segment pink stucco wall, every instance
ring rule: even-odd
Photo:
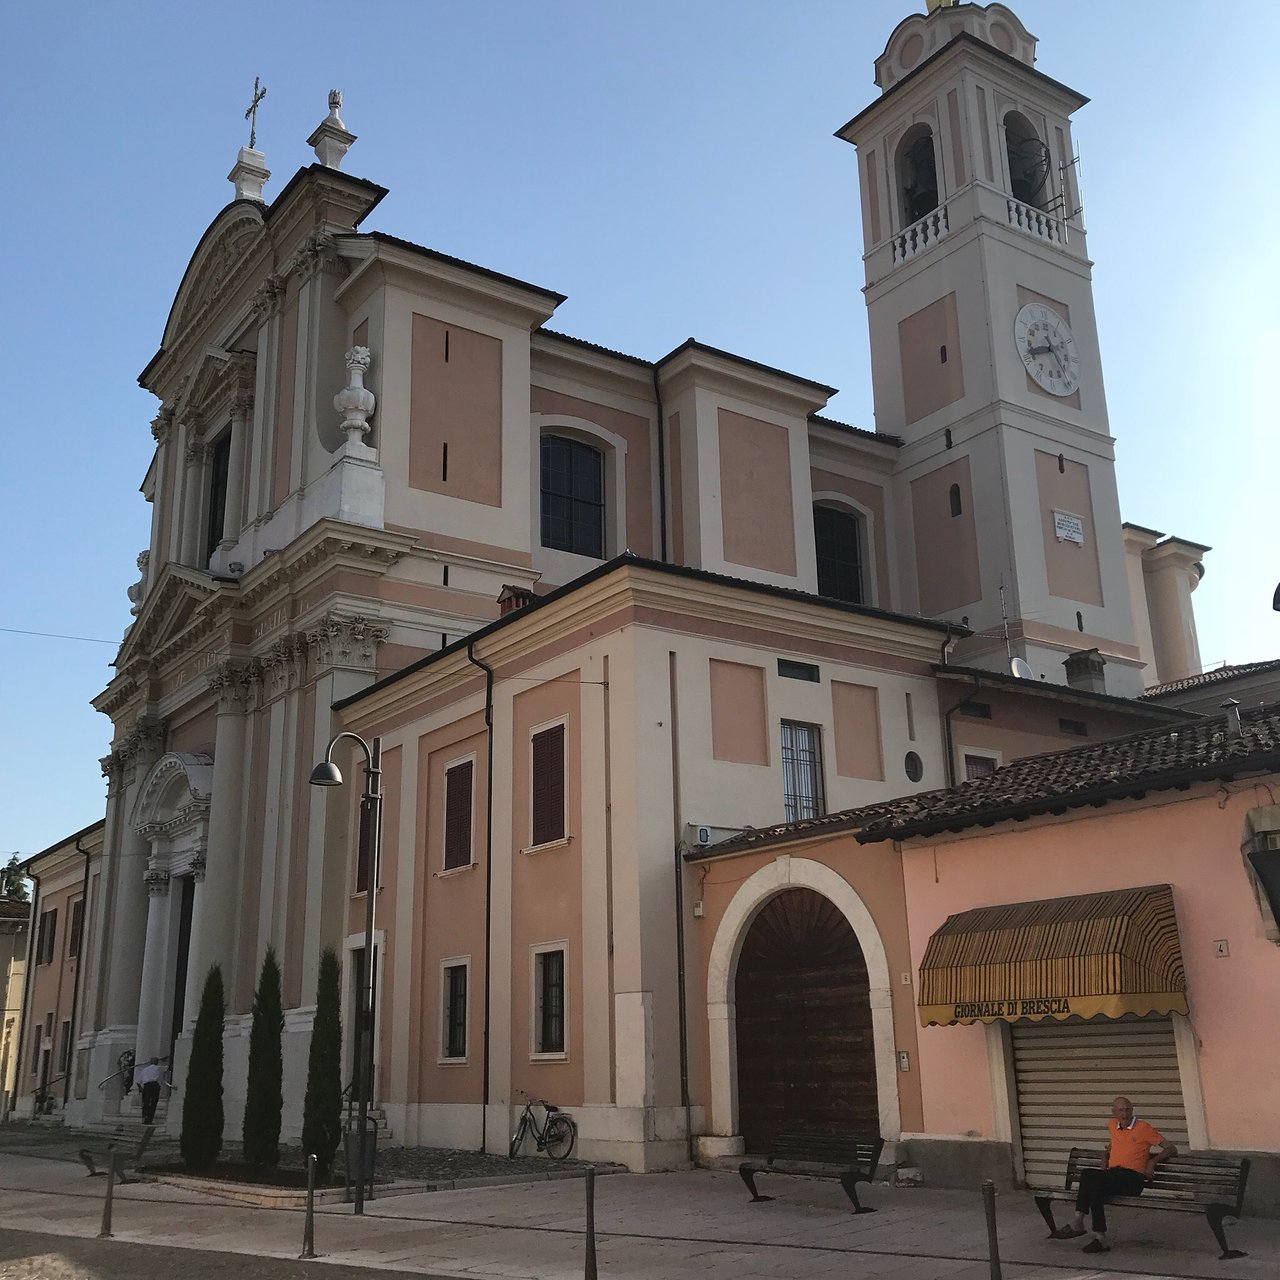
[[[913,971],[918,972],[928,938],[949,914],[984,905],[1027,901],[1159,883],[1173,886],[1210,1146],[1280,1151],[1280,1020],[1275,1017],[1276,992],[1280,989],[1280,948],[1266,938],[1240,851],[1245,812],[1268,801],[1268,788],[1235,782],[1227,795],[1212,785],[1154,795],[1144,802],[1128,801],[991,832],[906,845],[903,855]],[[993,1132],[988,1063],[982,1026],[922,1027],[919,1042],[925,1132],[990,1136]],[[1218,958],[1213,943],[1226,939],[1230,955]],[[1273,775],[1266,780],[1272,789],[1280,780]]]

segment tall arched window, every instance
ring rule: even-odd
[[[604,520],[604,461],[602,452],[578,440],[545,434],[541,440],[541,542],[544,547],[602,559],[605,553]]]
[[[927,124],[917,124],[907,131],[899,146],[897,156],[897,175],[904,226],[910,226],[938,207],[939,193],[933,135]]]
[[[849,510],[837,506],[817,505],[813,508],[818,589],[819,596],[851,603],[866,603],[864,552],[865,541],[861,518]]]
[[[1020,202],[1041,209],[1047,208],[1050,192],[1049,183],[1050,155],[1047,147],[1041,140],[1029,120],[1019,112],[1011,111],[1004,118],[1011,193]]]

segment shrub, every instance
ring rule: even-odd
[[[183,1105],[180,1149],[183,1161],[190,1170],[205,1170],[213,1165],[221,1151],[224,1125],[223,1098],[223,1024],[225,1016],[225,1002],[221,968],[215,964],[210,969],[204,984],[199,1011],[194,1031]]]
[[[273,948],[267,947],[253,1004],[248,1063],[248,1075],[242,1133],[244,1158],[248,1164],[259,1169],[274,1169],[278,1165],[282,1106],[282,1045],[283,1014],[280,971]]]
[[[304,1154],[315,1154],[317,1158],[317,1181],[323,1183],[329,1180],[341,1135],[342,1090],[341,1079],[340,964],[333,948],[326,948],[320,958],[315,1015],[310,1043],[302,1138]]]

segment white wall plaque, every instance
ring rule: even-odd
[[[1080,545],[1084,545],[1084,526],[1082,518],[1077,515],[1057,510],[1053,510],[1053,516],[1055,537],[1061,541],[1069,541]]]

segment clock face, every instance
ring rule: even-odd
[[[1041,303],[1029,303],[1021,308],[1015,320],[1014,334],[1018,352],[1028,375],[1045,391],[1056,396],[1069,396],[1078,388],[1080,381],[1080,361],[1074,338],[1066,321],[1051,308]]]

